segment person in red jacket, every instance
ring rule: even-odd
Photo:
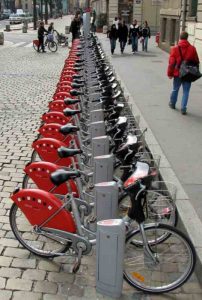
[[[188,41],[188,33],[184,31],[180,33],[180,41],[179,41],[177,46],[174,46],[171,50],[169,59],[169,63],[168,67],[167,72],[168,77],[171,79],[173,78],[173,90],[170,97],[170,101],[169,104],[170,108],[175,109],[176,101],[177,103],[178,94],[181,84],[183,88],[183,93],[181,105],[181,112],[184,116],[185,115],[187,111],[187,105],[191,86],[191,82],[185,81],[182,80],[179,76],[179,71],[180,65],[182,60],[180,54],[180,48],[182,54],[183,60],[190,61],[195,62],[193,63],[199,64],[199,60],[197,52],[195,47],[191,45]]]

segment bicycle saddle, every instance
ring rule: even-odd
[[[84,87],[84,84],[73,83],[72,82],[71,87],[75,89],[79,88]]]
[[[82,68],[76,67],[73,69],[77,72],[79,72],[83,70]]]
[[[67,124],[65,125],[60,127],[59,131],[63,134],[66,135],[73,133],[79,130],[79,127],[77,126],[75,126],[71,124]]]
[[[51,180],[54,185],[58,186],[63,183],[69,180],[69,179],[73,179],[79,177],[80,177],[80,172],[78,171],[68,171],[61,169],[60,169],[56,171],[51,174],[50,177]]]
[[[73,81],[73,83],[82,84],[84,84],[85,81],[83,80],[74,78]]]
[[[84,59],[76,59],[76,62],[81,63],[85,62],[84,61]]]
[[[121,96],[121,91],[119,90],[116,94],[112,96],[112,100],[113,98],[114,100],[118,98],[119,98],[120,94]]]
[[[75,90],[70,90],[70,95],[73,96],[83,95],[83,92],[82,92]]]
[[[83,153],[84,152],[80,149],[75,149],[67,148],[63,146],[59,147],[61,148],[58,148],[57,152],[60,158],[65,158],[73,156],[79,154]]]
[[[113,75],[108,81],[111,83],[115,80],[115,77]]]
[[[65,104],[68,105],[76,104],[81,102],[81,100],[79,99],[77,99],[65,98],[64,101]]]
[[[81,110],[74,110],[69,108],[65,108],[67,109],[63,110],[64,115],[67,116],[72,116],[78,114],[82,112]]]
[[[72,77],[73,79],[76,78],[78,79],[83,77],[83,75],[74,74]]]

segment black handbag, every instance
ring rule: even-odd
[[[181,48],[178,46],[179,51],[181,59],[181,62],[179,68],[179,77],[184,81],[193,82],[199,79],[202,75],[199,70],[199,64],[195,63],[196,62],[188,61],[184,60],[182,55]]]

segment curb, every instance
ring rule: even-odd
[[[117,72],[114,67],[110,57],[106,55],[106,56],[123,91],[126,99],[128,99],[128,103],[132,105],[132,112],[134,116],[140,116],[140,122],[139,124],[140,128],[146,128],[148,129],[145,135],[145,140],[148,147],[153,154],[156,154],[161,156],[159,169],[162,179],[167,182],[172,182],[176,185],[177,189],[176,200],[176,204],[179,218],[177,227],[186,233],[192,242],[195,248],[197,257],[197,261],[196,265],[195,272],[201,285],[202,283],[202,278],[201,274],[202,266],[202,241],[201,237],[200,228],[202,228],[202,223],[197,214],[180,182],[165,155],[148,124],[145,120],[141,112],[138,107],[135,103],[135,99],[130,93],[121,77]],[[102,40],[98,37],[101,44],[102,46]]]

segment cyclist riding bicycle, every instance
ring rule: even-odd
[[[36,51],[40,52],[40,47],[42,48],[42,52],[47,52],[45,51],[44,42],[44,35],[45,31],[47,33],[49,32],[45,29],[44,24],[44,22],[40,22],[40,25],[38,31],[38,41],[39,39],[38,50]]]

